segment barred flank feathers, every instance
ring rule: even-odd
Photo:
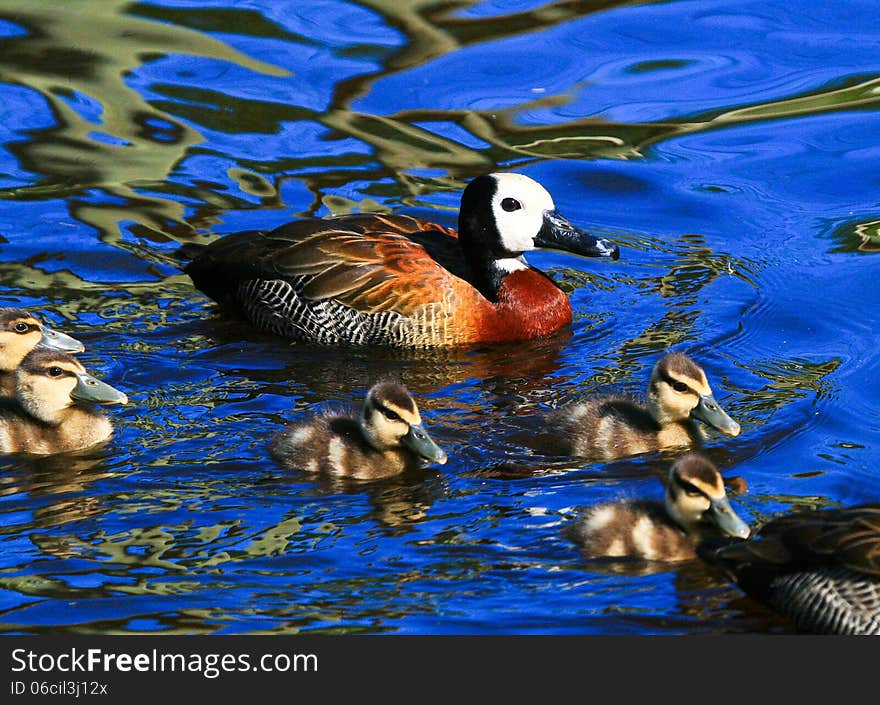
[[[788,574],[774,580],[771,587],[771,602],[786,616],[794,621],[799,630],[822,634],[880,635],[880,581],[844,568],[828,568],[815,571]]]
[[[373,314],[362,313],[330,299],[314,301],[301,298],[298,294],[309,281],[309,276],[301,276],[290,280],[253,280],[242,283],[236,288],[236,297],[248,318],[259,327],[285,337],[327,345],[349,344],[354,345],[387,344],[406,346],[417,346],[429,344],[417,323],[392,311],[384,311]]]

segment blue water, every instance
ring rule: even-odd
[[[713,436],[705,449],[726,475],[745,478],[749,490],[732,501],[753,525],[792,509],[880,500],[880,286],[880,181],[880,35],[874,2],[683,1],[655,3],[435,2],[99,2],[29,3],[0,0],[0,305],[26,306],[86,343],[85,366],[130,395],[130,405],[110,409],[117,431],[108,446],[73,456],[0,458],[0,630],[7,633],[623,633],[788,632],[791,627],[698,562],[673,567],[601,565],[585,560],[558,532],[583,505],[614,497],[658,497],[670,456],[655,454],[604,464],[553,461],[533,454],[525,442],[542,411],[598,390],[642,391],[654,361],[668,348],[689,352],[704,366],[720,401],[744,428],[739,438]],[[528,257],[572,294],[574,325],[549,340],[483,349],[411,354],[378,350],[321,350],[264,336],[218,311],[175,266],[176,247],[244,229],[269,228],[301,215],[391,209],[454,224],[460,190],[472,176],[495,169],[518,170],[544,183],[568,218],[622,245],[618,262],[578,260],[555,252]],[[418,397],[427,425],[451,461],[418,477],[370,484],[345,484],[282,470],[267,457],[269,435],[329,401],[359,403],[372,380],[398,374]]]

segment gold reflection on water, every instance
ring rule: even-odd
[[[855,234],[860,238],[861,242],[858,249],[869,252],[880,252],[880,221],[876,220],[857,224],[854,229]]]
[[[116,472],[108,466],[105,446],[97,446],[84,451],[43,457],[24,455],[7,456],[3,458],[0,482],[0,496],[23,494],[35,500],[36,505],[28,521],[22,524],[7,525],[5,528],[21,533],[37,528],[46,528],[63,525],[97,516],[106,511],[101,495],[89,495],[89,486],[93,483],[113,476]]]
[[[141,180],[164,180],[192,146],[203,140],[198,132],[173,116],[154,109],[140,93],[126,84],[128,76],[147,61],[172,53],[214,58],[232,62],[258,72],[278,76],[287,72],[254,59],[205,34],[174,25],[154,22],[126,14],[131,4],[122,0],[109,0],[98,5],[88,0],[70,0],[60,3],[23,3],[12,0],[1,0],[0,16],[26,29],[27,35],[3,38],[0,54],[0,76],[37,91],[49,104],[57,125],[33,132],[31,139],[7,145],[26,169],[48,177],[36,193],[24,188],[3,194],[8,198],[43,198],[98,187],[124,199],[141,200],[134,189]],[[130,218],[130,210],[104,205],[99,210],[86,208],[79,214],[83,222],[96,225],[104,235],[117,233],[117,221]],[[184,205],[169,199],[150,199],[141,217],[153,213],[164,221],[183,221]],[[100,109],[100,120],[87,120],[69,105],[79,95],[96,101]],[[93,137],[95,132],[113,136],[118,145]]]
[[[748,406],[750,410],[765,412],[782,408],[810,394],[814,394],[818,398],[827,397],[834,389],[827,377],[837,370],[841,363],[839,359],[834,358],[821,362],[813,362],[803,359],[778,359],[750,365],[742,364],[742,367],[767,380],[767,384],[758,389],[748,391]]]
[[[836,229],[832,236],[843,243],[835,251],[851,252],[856,251],[871,253],[880,252],[880,220],[869,220],[853,224],[849,223]]]

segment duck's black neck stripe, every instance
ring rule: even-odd
[[[487,174],[473,179],[463,191],[459,216],[459,242],[468,265],[471,271],[470,283],[488,300],[494,303],[498,301],[498,293],[504,277],[509,273],[497,266],[496,259],[507,258],[512,255],[498,251],[501,247],[500,237],[491,207],[492,202],[497,190],[496,180]]]

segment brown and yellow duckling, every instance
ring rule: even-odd
[[[731,543],[721,546],[707,544],[699,548],[700,557],[720,568],[746,593],[770,606],[793,622],[799,631],[813,633],[861,635],[880,635],[880,504],[874,503],[839,509],[800,512],[771,521],[760,530],[755,540]]]
[[[725,412],[715,399],[704,372],[690,357],[681,353],[669,353],[659,360],[653,369],[648,388],[647,404],[641,404],[627,397],[603,396],[564,407],[550,414],[546,423],[546,433],[540,442],[549,451],[559,454],[610,460],[636,454],[679,447],[699,447],[706,432],[693,420],[697,419],[733,437],[740,433],[740,425]]]
[[[324,413],[311,420],[290,425],[273,439],[270,446],[270,454],[284,466],[309,472],[321,472],[358,479],[376,479],[388,477],[435,463],[444,464],[447,459],[446,453],[431,439],[424,427],[416,404],[407,389],[399,383],[386,381],[376,384],[369,391],[359,415],[355,410],[345,413]]]
[[[79,341],[63,333],[44,326],[39,319],[27,311],[17,308],[0,308],[0,399],[12,399],[15,395],[15,371],[29,352],[38,346],[74,353],[83,351],[84,347]]]
[[[25,356],[15,374],[15,401],[3,401],[0,407],[0,452],[8,453],[17,452],[39,454],[52,454],[83,449],[107,440],[112,434],[113,429],[110,421],[95,405],[127,403],[127,395],[91,376],[74,356],[60,351],[38,347]]]
[[[710,461],[701,455],[690,453],[679,458],[671,467],[667,481],[664,501],[620,501],[600,504],[584,510],[576,522],[566,528],[565,535],[581,546],[583,553],[590,558],[625,558],[673,562],[696,558],[696,547],[706,535],[715,532],[742,538],[749,537],[750,528],[733,510],[726,495],[721,475]]]

